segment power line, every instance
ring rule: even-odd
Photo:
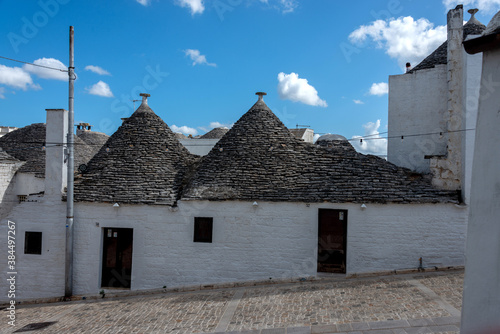
[[[444,131],[439,132],[429,133],[418,134],[400,135],[372,138],[367,138],[379,135],[381,134],[375,134],[363,137],[348,139],[348,141],[377,140],[382,139],[386,139],[401,138],[402,140],[406,137],[417,137],[433,135],[438,135],[436,134],[443,135],[449,133],[453,133],[470,131],[474,131],[476,129],[464,129],[460,130]],[[384,132],[387,133],[389,132]]]
[[[48,66],[31,63],[19,60],[14,59],[1,56],[0,57],[0,58],[12,61],[17,62],[34,66],[48,69],[55,70],[63,72],[70,72],[67,70],[61,69]]]

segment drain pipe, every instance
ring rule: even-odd
[[[75,79],[74,68],[74,27],[70,25],[70,38],[69,42],[70,46],[69,65],[68,71],[69,79],[68,133],[67,134],[68,160],[67,173],[67,206],[66,229],[66,243],[65,266],[65,297],[70,297],[73,293],[73,211],[73,203],[74,195],[73,191],[74,181],[74,132],[73,128],[74,120],[74,83]]]

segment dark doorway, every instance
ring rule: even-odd
[[[318,219],[319,223],[318,230],[318,272],[342,273],[346,273],[346,255],[347,233],[347,210],[319,209]]]
[[[102,267],[102,274],[101,287],[130,288],[131,280],[132,256],[133,234],[133,229],[123,228],[104,228],[103,254]]]

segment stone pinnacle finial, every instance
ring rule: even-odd
[[[472,17],[480,10],[477,9],[470,9],[469,8],[468,13],[470,13]]]
[[[267,93],[263,92],[256,92],[255,94],[259,96],[258,101],[263,101],[263,96],[267,95]]]
[[[140,93],[140,95],[142,98],[142,104],[148,105],[147,100],[148,97],[150,97],[150,94],[142,93]]]

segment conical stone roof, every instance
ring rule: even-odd
[[[159,116],[155,114],[145,102],[126,120],[88,164],[86,172],[75,183],[75,201],[82,201],[139,204],[152,204],[175,205],[182,182],[184,172],[189,163],[192,156],[179,142],[175,135]]]
[[[223,137],[229,130],[227,127],[219,127],[213,129],[200,137],[198,138],[203,139],[219,139]]]
[[[378,157],[360,154],[352,150],[346,151],[344,147],[322,147],[305,143],[294,136],[272,112],[263,101],[258,101],[249,111],[240,118],[228,132],[201,161],[199,166],[184,191],[182,200],[248,200],[319,202],[375,202],[382,203],[391,202],[402,203],[457,202],[456,192],[435,190],[429,182],[420,175],[394,165]]]
[[[17,171],[23,173],[33,173],[38,177],[45,177],[45,150],[43,150],[46,138],[46,125],[43,123],[35,123],[8,133],[0,138],[0,147],[10,155],[19,160],[27,162]],[[92,158],[95,153],[95,148],[88,145],[82,140],[76,136],[74,137],[75,147],[74,164],[76,169],[79,165],[87,162]]]
[[[447,64],[447,51],[448,41],[446,41],[441,45],[420,63],[412,69],[409,73],[412,73],[419,70],[426,69],[434,68],[436,65]],[[486,28],[487,27],[475,18],[474,14],[472,14],[471,19],[464,25],[463,30],[463,41],[470,35],[481,35]]]

